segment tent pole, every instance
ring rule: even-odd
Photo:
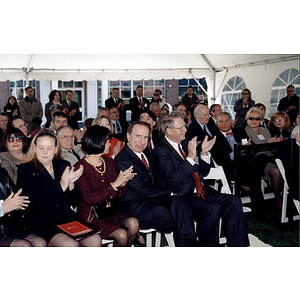
[[[201,84],[194,75],[191,70],[189,71],[193,78],[201,88],[208,97],[208,93],[207,92]]]

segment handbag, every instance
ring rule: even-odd
[[[26,224],[24,218],[23,212],[22,212],[18,210],[17,211],[13,211],[4,215],[4,216],[0,218],[0,238],[3,238],[12,236],[24,230],[25,230]]]
[[[93,206],[93,209],[95,213],[97,219],[103,219],[109,217],[110,217],[119,213],[122,212],[122,209],[117,198],[110,200],[106,200],[98,203]]]

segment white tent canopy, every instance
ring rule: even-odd
[[[222,90],[227,81],[234,76],[239,76],[243,78],[247,86],[252,92],[253,99],[257,102],[262,102],[268,107],[270,102],[271,88],[278,75],[289,68],[299,69],[299,54],[68,54],[0,54],[0,81],[25,79],[26,81],[33,79],[41,81],[52,80],[73,81],[118,80],[141,79],[172,79],[191,78],[195,79],[205,77],[208,85],[207,93],[210,105],[215,102],[220,103]]]
[[[65,81],[72,80],[103,80],[108,79],[112,80],[141,79],[154,79],[189,78],[193,76],[199,78],[213,73],[231,69],[268,64],[286,61],[294,61],[299,60],[299,55],[275,54],[230,55],[208,54],[204,55],[200,54],[144,54],[142,55],[130,54],[65,54],[0,54],[0,80],[18,80],[23,79],[48,80],[61,80]]]

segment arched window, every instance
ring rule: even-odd
[[[236,100],[241,99],[241,92],[246,86],[245,82],[241,77],[237,76],[235,76],[228,80],[223,89],[221,101],[221,104],[223,111],[230,113],[230,114],[234,120],[235,116],[235,113],[233,109]]]
[[[270,102],[270,107],[268,117],[270,117],[273,113],[277,111],[277,107],[279,103],[279,101],[287,95],[286,93],[286,89],[288,85],[293,85],[295,88],[295,94],[299,96],[299,86],[300,80],[299,71],[296,69],[292,68],[286,70],[279,75],[273,84]]]

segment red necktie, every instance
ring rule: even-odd
[[[206,195],[205,188],[202,183],[200,178],[197,172],[196,172],[192,174],[193,179],[194,177],[195,182],[195,186],[197,194],[198,197],[201,198],[205,200],[206,199]],[[186,159],[186,155],[185,154],[182,150],[180,144],[178,144],[179,151],[183,158]]]
[[[142,161],[146,167],[148,172],[150,171],[150,169],[145,158],[143,154],[141,154]]]
[[[233,132],[231,131],[229,132],[228,133],[227,131],[226,136],[229,135],[233,135]]]

